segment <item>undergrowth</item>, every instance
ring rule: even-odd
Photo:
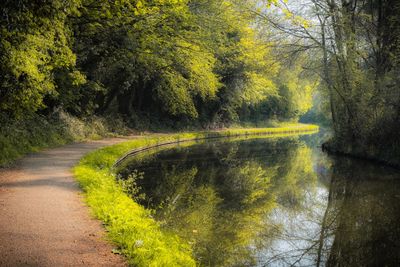
[[[110,239],[118,245],[121,253],[125,255],[129,263],[134,266],[196,266],[196,262],[193,257],[190,244],[173,234],[161,229],[159,224],[153,219],[150,212],[137,203],[124,192],[123,186],[117,182],[115,171],[112,167],[116,161],[128,152],[138,148],[156,145],[161,143],[218,137],[227,137],[253,135],[276,134],[287,134],[299,132],[316,132],[319,126],[299,124],[285,126],[280,128],[246,129],[233,129],[209,132],[183,133],[159,136],[152,136],[140,138],[97,150],[86,155],[74,169],[75,176],[85,193],[87,202],[96,217],[104,222]]]
[[[0,167],[4,167],[9,165],[17,159],[28,153],[37,151],[44,148],[57,146],[76,141],[82,141],[90,139],[98,139],[108,136],[113,136],[117,134],[125,134],[129,131],[124,125],[121,120],[109,120],[105,118],[93,117],[90,119],[79,119],[61,111],[48,116],[34,115],[28,119],[11,121],[4,119],[0,119]]]

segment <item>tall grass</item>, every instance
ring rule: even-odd
[[[160,226],[151,216],[150,212],[126,195],[121,187],[117,182],[113,166],[118,159],[132,150],[166,143],[209,138],[224,137],[262,135],[277,136],[284,134],[294,134],[302,132],[318,132],[318,126],[297,124],[278,128],[248,129],[232,129],[210,132],[183,133],[159,136],[144,137],[101,149],[90,153],[84,157],[74,169],[75,176],[85,192],[86,200],[96,217],[104,222],[110,239],[118,245],[122,253],[126,256],[129,263],[135,266],[196,266],[191,247],[188,242],[164,230]]]

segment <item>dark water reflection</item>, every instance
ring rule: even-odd
[[[121,176],[125,178],[138,170],[144,177],[135,181],[141,188],[140,192],[134,192],[135,197],[142,192],[146,196],[140,200],[142,205],[155,210],[155,217],[166,230],[174,232],[193,247],[195,257],[202,266],[400,266],[400,176],[398,171],[366,162],[341,158],[329,158],[320,152],[318,136],[274,139],[263,139],[211,142],[153,152],[143,158],[127,160],[120,171]]]

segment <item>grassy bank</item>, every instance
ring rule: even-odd
[[[97,139],[108,136],[112,136],[118,134],[127,134],[128,130],[124,125],[121,120],[107,120],[106,118],[94,117],[87,119],[79,119],[63,112],[58,112],[48,116],[34,115],[28,119],[12,121],[0,118],[0,167],[5,167],[9,165],[17,159],[28,153],[37,151],[44,148],[57,146],[73,142],[82,141],[90,139]]]
[[[168,135],[144,137],[101,149],[90,153],[83,158],[74,170],[75,175],[85,193],[87,202],[96,217],[104,222],[108,232],[109,238],[119,246],[121,251],[127,258],[130,264],[137,266],[197,266],[192,256],[191,246],[184,240],[180,240],[177,236],[162,230],[157,222],[151,217],[151,213],[143,207],[136,203],[126,195],[116,181],[113,165],[118,159],[134,149],[158,145],[163,143],[178,142],[186,140],[196,140],[209,138],[242,136],[261,135],[268,134],[274,136],[304,132],[314,132],[318,131],[318,126],[298,124],[277,128],[243,129],[232,129],[209,132],[181,133]]]

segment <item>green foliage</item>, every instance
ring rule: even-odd
[[[34,152],[47,147],[52,147],[76,141],[83,141],[89,139],[96,139],[107,136],[112,136],[118,134],[127,134],[127,129],[122,125],[121,120],[117,119],[110,120],[105,118],[99,118],[95,117],[86,120],[82,120],[71,116],[63,112],[58,112],[46,117],[38,115],[34,115],[28,119],[12,121],[0,118],[0,167],[7,166],[22,156],[30,152]]]
[[[400,54],[398,47],[400,24],[399,14],[400,10],[400,5],[398,1],[387,0],[383,1],[348,1],[347,5],[340,6],[335,3],[328,17],[332,23],[330,30],[334,33],[334,43],[335,49],[326,65],[330,70],[325,76],[329,81],[332,117],[335,134],[333,142],[334,149],[345,153],[392,162],[397,162],[399,157],[398,146],[400,142],[397,125],[400,117],[400,95],[397,89],[400,85],[399,76],[400,66],[398,61]]]
[[[217,112],[214,116],[214,122],[222,122],[239,121],[240,109],[244,106],[253,106],[272,96],[277,94],[276,86],[273,80],[279,69],[279,63],[274,60],[271,53],[270,43],[263,40],[257,31],[252,26],[253,17],[249,16],[248,12],[242,6],[230,1],[224,1],[221,3],[214,3],[214,6],[209,7],[207,14],[216,14],[218,18],[211,27],[215,28],[209,31],[213,34],[210,38],[216,38],[221,41],[216,43],[215,52],[218,62],[216,71],[221,78],[223,86],[219,92],[219,100]]]
[[[243,108],[250,108],[274,96],[277,97],[279,92],[274,80],[278,73],[280,64],[273,58],[271,44],[254,26],[255,18],[246,9],[251,4],[240,1],[193,0],[176,2],[163,1],[153,2],[141,1],[138,8],[133,3],[100,1],[95,5],[90,2],[84,4],[81,17],[75,22],[78,28],[76,42],[76,49],[80,68],[86,69],[89,80],[103,89],[88,89],[94,93],[86,95],[88,102],[95,102],[98,111],[122,113],[138,124],[140,117],[147,116],[152,120],[166,120],[187,122],[196,120],[205,125],[224,125],[240,119]],[[304,96],[299,93],[288,100],[289,105]],[[105,9],[108,15],[104,17]],[[268,119],[269,113],[263,119]],[[92,95],[97,95],[95,100]]]
[[[332,121],[329,104],[329,96],[325,95],[327,94],[326,90],[322,91],[321,89],[314,94],[313,101],[313,107],[305,114],[300,118],[300,122],[305,123],[314,123],[319,125],[323,125],[326,128],[331,128]]]
[[[279,76],[280,92],[280,101],[282,101],[283,107],[279,110],[286,110],[286,114],[281,114],[285,117],[292,118],[297,118],[303,115],[312,108],[313,100],[312,102],[313,94],[318,84],[318,79],[316,78],[305,77],[301,75],[302,68],[300,64],[295,64],[290,68],[288,68],[282,71]]]
[[[195,40],[197,31],[191,23],[192,16],[185,1],[158,1],[154,3],[143,1],[133,13],[122,13],[114,10],[125,10],[126,6],[120,3],[111,4],[107,0],[99,3],[118,13],[117,17],[112,13],[107,17],[103,27],[96,22],[103,16],[103,10],[99,10],[87,5],[83,12],[82,21],[96,21],[86,27],[94,30],[78,33],[77,44],[77,52],[82,59],[81,66],[86,68],[85,64],[92,64],[87,75],[98,84],[103,84],[106,88],[102,101],[99,105],[104,109],[114,109],[132,118],[135,112],[148,111],[149,106],[153,106],[153,110],[161,115],[164,111],[173,116],[186,116],[193,119],[199,115],[194,102],[198,98],[203,100],[215,97],[216,92],[220,85],[218,78],[213,72],[215,61],[212,52],[207,49],[201,40]],[[93,43],[94,38],[99,42]],[[87,50],[89,44],[91,49]]]
[[[79,0],[70,1],[66,4],[62,1],[49,1],[44,3],[35,1],[7,1],[0,3],[0,9],[3,15],[0,20],[0,55],[1,59],[0,70],[0,111],[5,111],[13,116],[20,117],[27,113],[32,113],[44,107],[44,99],[46,95],[58,95],[58,89],[53,76],[57,69],[72,70],[75,64],[76,57],[71,48],[70,30],[66,21],[69,16],[78,14]],[[83,79],[75,79],[76,73],[68,77],[77,85]]]
[[[118,182],[123,192],[129,196],[137,202],[144,199],[145,195],[142,193],[140,193],[141,188],[142,187],[138,186],[138,181],[142,180],[143,178],[143,173],[133,172],[128,178],[124,179],[119,179]]]
[[[24,119],[33,114],[48,115],[56,109],[61,109],[77,117],[100,115],[122,116],[133,127],[166,126],[177,128],[184,126],[201,126],[205,128],[219,128],[241,121],[266,121],[277,115],[282,119],[293,118],[292,114],[300,114],[308,108],[310,89],[304,82],[301,87],[292,86],[300,81],[300,71],[291,71],[288,84],[279,81],[281,63],[274,55],[274,42],[264,30],[257,26],[257,17],[248,11],[258,6],[254,1],[225,0],[160,0],[110,1],[106,0],[40,1],[15,1],[7,0],[0,5],[2,15],[0,19],[0,73],[0,114],[13,119]],[[288,109],[283,112],[270,112],[282,109]],[[282,90],[284,84],[289,91]],[[274,101],[281,98],[285,101]]]

